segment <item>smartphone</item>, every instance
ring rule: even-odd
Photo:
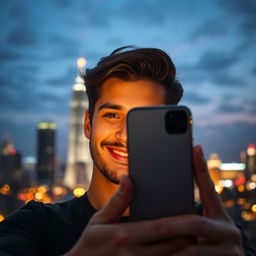
[[[130,205],[130,217],[131,221],[146,220],[154,219],[177,215],[194,213],[194,199],[193,176],[192,151],[192,117],[191,112],[186,106],[167,105],[163,106],[141,107],[130,110],[127,116],[127,126],[129,161],[129,175],[133,184],[133,198]]]

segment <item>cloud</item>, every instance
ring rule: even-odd
[[[189,92],[185,92],[182,100],[189,103],[195,104],[199,104],[199,105],[208,103],[212,100],[209,99],[211,98],[205,97],[197,93]]]
[[[228,87],[239,87],[247,85],[245,81],[239,77],[236,76],[229,70],[238,63],[239,59],[236,55],[227,54],[226,52],[214,50],[208,50],[202,54],[197,63],[193,64],[186,64],[180,66],[180,70],[183,79],[187,82],[194,83],[209,82],[216,86],[223,87],[221,86]]]
[[[72,7],[73,1],[71,0],[56,0],[52,2],[59,8],[68,9],[66,8]]]
[[[146,26],[146,28],[150,29],[150,25],[154,25],[159,26],[173,23],[177,20],[186,19],[188,14],[187,10],[189,10],[189,14],[192,16],[197,15],[198,4],[197,1],[172,1],[160,0],[156,1],[144,0],[138,1],[132,0],[134,1],[125,1],[116,14],[120,16],[121,19],[126,19],[137,26],[138,24]],[[179,24],[176,24],[176,27],[179,27]]]
[[[11,8],[10,7],[9,13],[9,17],[19,22],[17,23],[22,23],[26,22],[31,18],[29,13],[28,10],[27,6],[25,2],[21,3],[23,2],[16,1],[15,5]]]
[[[51,90],[40,92],[36,92],[27,87],[22,87],[18,89],[8,89],[4,90],[0,95],[0,104],[1,120],[4,116],[6,120],[13,120],[14,118],[13,113],[10,117],[7,112],[14,113],[21,118],[27,118],[27,115],[37,115],[39,112],[41,116],[42,115],[47,113],[51,113],[56,115],[63,114],[67,115],[69,106],[69,97],[64,94],[60,94],[55,90]],[[24,112],[28,113],[26,116],[22,116]],[[39,86],[41,84],[36,84]]]
[[[62,35],[56,34],[52,34],[49,39],[50,43],[52,43],[56,45],[58,47],[68,47],[72,48],[77,45],[78,42],[72,38],[67,38]]]
[[[78,70],[74,67],[70,67],[63,75],[49,79],[45,82],[48,84],[52,86],[60,86],[64,87],[68,85],[71,86],[75,81],[75,77],[77,76]]]
[[[229,11],[234,14],[235,14],[246,17],[255,18],[256,8],[256,2],[253,0],[244,1],[236,0],[220,0],[219,3]]]
[[[199,61],[197,65],[197,67],[201,69],[201,70],[210,71],[221,71],[221,70],[229,68],[239,60],[237,56],[235,54],[231,55],[226,53],[227,52],[216,50],[209,50],[205,52],[204,52]]]
[[[24,65],[20,65],[19,68],[18,66],[19,72],[30,73],[28,74],[32,73],[34,74],[38,72],[39,70],[39,66],[37,66],[34,64],[28,64],[30,65],[26,64],[22,64]]]
[[[11,50],[7,48],[1,48],[0,51],[0,62],[13,61],[13,60],[16,61],[22,59],[23,57],[22,55],[14,50]]]
[[[218,109],[220,112],[225,113],[232,113],[243,112],[244,110],[245,109],[241,106],[234,105],[230,103],[226,102],[222,102],[219,106]]]
[[[21,111],[30,111],[31,109],[36,110],[39,108],[39,103],[38,105],[36,94],[26,86],[21,84],[19,84],[13,81],[7,85],[9,86],[4,89],[0,95],[0,104],[1,112],[8,110],[14,110],[18,112]]]
[[[32,46],[38,43],[39,40],[38,35],[38,34],[33,31],[29,26],[19,25],[18,25],[11,31],[7,38],[7,43],[8,43],[15,46]]]
[[[254,92],[251,96],[250,94],[251,98],[250,97],[244,98],[241,104],[244,106],[246,112],[255,116],[256,116],[256,99],[254,98],[255,93]]]
[[[253,67],[251,71],[252,75],[256,75],[256,66],[254,67]]]
[[[52,60],[55,59],[74,58],[78,57],[78,43],[74,41],[70,40],[70,42],[68,43],[69,40],[65,41],[65,39],[63,39],[62,43],[60,40],[52,42],[52,47],[50,59]]]
[[[62,1],[56,1],[57,5],[61,6],[62,12],[68,14],[65,18],[70,26],[78,28],[85,30],[85,29],[89,30],[97,28],[106,28],[110,27],[110,23],[111,17],[115,17],[115,12],[111,6],[113,6],[112,2],[100,1],[80,1],[78,2],[72,1],[72,12],[67,8],[63,8]],[[71,5],[68,7],[71,8]],[[68,2],[66,6],[68,6]]]
[[[227,23],[223,23],[223,19],[219,19],[215,18],[216,19],[211,19],[201,24],[200,25],[189,37],[189,40],[196,40],[204,38],[220,37],[224,35],[228,32],[229,28],[229,24]]]
[[[256,28],[256,21],[254,20],[250,20],[243,22],[241,25],[241,30],[244,34],[249,36],[252,37],[250,36],[255,36],[256,32],[255,34]]]
[[[238,87],[247,86],[246,82],[241,79],[237,77],[235,77],[231,75],[230,74],[223,71],[224,72],[219,72],[219,74],[213,75],[212,76],[211,80],[214,84],[215,85],[219,87],[225,86],[226,87]]]
[[[241,50],[245,50],[249,47],[254,45],[256,34],[256,21],[255,17],[256,9],[256,2],[253,0],[244,1],[236,0],[220,0],[219,2],[220,6],[225,8],[230,16],[235,18],[239,23],[239,31],[237,32],[243,33],[241,34],[245,36],[244,42],[242,42],[240,47],[237,49]]]
[[[165,6],[163,9],[163,5],[160,4],[155,2],[142,0],[136,3],[136,9],[134,5],[135,5],[134,1],[129,1],[125,4],[122,7],[120,11],[121,12],[123,17],[127,18],[131,21],[141,22],[147,24],[152,24],[150,23],[158,24],[162,24],[165,20],[165,15],[168,2],[169,1],[165,2]]]

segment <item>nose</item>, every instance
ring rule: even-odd
[[[120,125],[120,126],[116,133],[116,138],[121,142],[126,145],[127,141],[127,133],[126,120],[125,120],[121,122]]]

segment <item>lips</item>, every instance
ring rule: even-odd
[[[110,154],[116,159],[123,162],[127,162],[128,160],[128,152],[122,148],[116,148],[108,146],[106,147]]]

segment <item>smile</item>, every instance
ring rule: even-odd
[[[108,146],[106,147],[110,153],[114,158],[118,160],[127,162],[128,160],[128,152],[126,150],[122,150],[114,148]]]

